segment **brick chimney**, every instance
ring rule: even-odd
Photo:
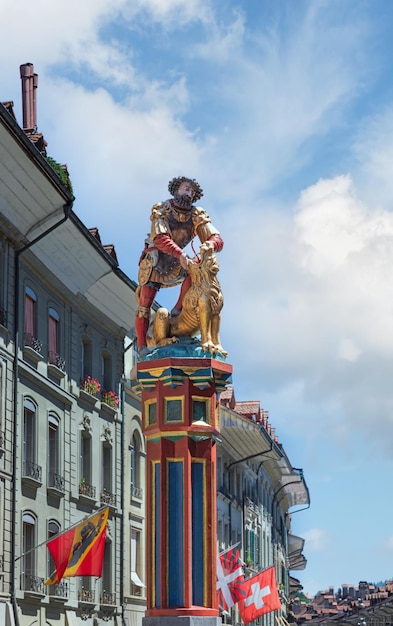
[[[38,75],[34,73],[34,67],[32,63],[27,63],[20,66],[20,75],[22,83],[22,103],[23,125],[23,130],[26,132],[34,132],[37,128],[37,115],[36,94],[36,90],[38,86]]]

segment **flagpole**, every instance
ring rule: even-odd
[[[236,543],[227,548],[218,554],[219,557],[228,552],[232,549],[236,548],[239,544],[240,546],[240,541]]]
[[[53,540],[59,538],[63,534],[71,530],[83,522],[87,521],[89,518],[94,516],[98,514],[102,511],[108,508],[107,506],[103,506],[95,512],[80,520],[71,525],[70,527],[64,530],[60,533],[55,535],[50,539],[45,540],[36,546],[27,551],[23,553],[19,556],[15,558],[15,562],[46,544],[50,543]]]

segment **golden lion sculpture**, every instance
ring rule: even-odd
[[[214,353],[220,352],[227,357],[227,352],[222,348],[219,336],[220,326],[220,315],[224,301],[223,296],[217,276],[219,265],[213,250],[209,245],[202,244],[200,251],[201,258],[199,264],[189,259],[188,270],[191,277],[191,286],[184,296],[182,311],[174,317],[170,315],[167,309],[161,307],[156,313],[152,329],[152,336],[147,339],[149,346],[164,346],[178,341],[178,337],[194,337],[200,333],[201,337],[200,341],[203,351]]]

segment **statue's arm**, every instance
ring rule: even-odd
[[[208,215],[204,209],[200,207],[195,207],[193,213],[193,217],[194,229],[202,244],[208,242],[212,244],[214,252],[219,252],[222,250],[224,243],[222,238],[218,230],[212,223]]]

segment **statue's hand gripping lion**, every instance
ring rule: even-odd
[[[193,337],[200,333],[201,337],[200,343],[203,350],[214,354],[220,351],[225,357],[228,353],[222,348],[219,337],[220,323],[220,313],[223,306],[223,297],[217,276],[219,265],[213,250],[208,244],[202,244],[200,249],[201,259],[198,264],[189,259],[188,268],[192,283],[184,298],[182,311],[176,317],[171,317],[166,308],[160,308],[156,313],[152,329],[153,337],[148,339],[148,345],[163,346],[178,341],[178,337]]]

